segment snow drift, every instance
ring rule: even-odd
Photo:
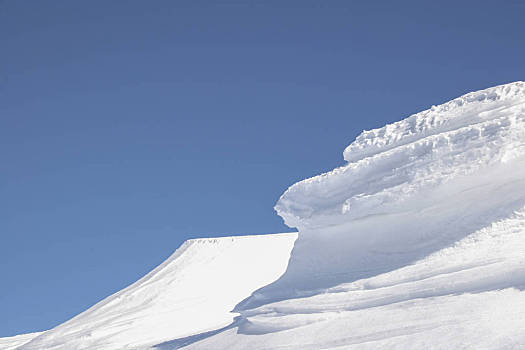
[[[375,130],[363,132],[343,153],[348,164],[331,172],[302,181],[290,187],[276,204],[276,209],[288,225],[299,229],[300,237],[295,246],[287,273],[277,282],[281,285],[288,284],[287,288],[273,288],[275,293],[288,293],[291,289],[300,294],[388,271],[402,267],[450,245],[498,220],[505,219],[523,206],[525,193],[525,83],[518,82],[468,94],[452,101],[411,116],[404,120]]]
[[[220,249],[212,246],[191,254],[193,243],[183,248],[163,265],[140,281],[68,322],[37,337],[19,349],[230,349],[525,349],[525,150],[525,82],[516,82],[468,94],[379,129],[363,132],[344,152],[345,165],[330,172],[294,184],[282,196],[274,208],[288,225],[299,229],[299,235],[264,236],[244,239]],[[215,271],[211,261],[216,258],[221,262]],[[231,273],[241,265],[245,272]]]
[[[41,332],[34,332],[36,333],[31,333],[25,334],[9,337],[0,338],[0,349],[5,350],[14,350],[27,343],[39,335],[43,333]]]
[[[49,331],[38,335],[18,349],[33,350],[132,349],[142,349],[164,342],[223,327],[231,323],[236,314],[231,312],[234,306],[254,290],[277,279],[285,270],[293,244],[297,233],[245,236],[189,240],[185,242],[170,258],[136,283],[102,301],[81,314]]]
[[[216,348],[313,349],[394,348],[405,349],[438,348],[501,349],[525,347],[525,213],[525,83],[519,82],[471,93],[383,128],[364,132],[343,152],[348,164],[332,171],[294,184],[282,195],[275,208],[288,225],[299,229],[299,237],[295,244],[286,273],[277,281],[259,290],[237,307],[242,316],[237,335],[228,330],[190,348],[203,349],[213,343]]]

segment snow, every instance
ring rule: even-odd
[[[294,184],[282,195],[275,208],[289,226],[298,228],[299,232],[286,273],[277,281],[260,289],[235,308],[242,314],[233,328],[189,345],[187,349],[400,349],[525,349],[525,180],[525,83],[518,82],[471,93],[379,129],[364,132],[343,152],[348,164],[330,172]]]
[[[363,132],[344,152],[345,160],[355,160],[333,171],[298,183],[290,187],[283,195],[275,208],[289,226],[305,228],[315,226],[321,227],[346,222],[380,212],[391,212],[415,195],[421,194],[444,183],[461,177],[482,175],[485,170],[503,163],[514,162],[525,154],[525,114],[524,110],[525,84],[520,82],[468,94],[438,107],[419,113],[399,122],[375,130]]]
[[[294,184],[280,197],[275,209],[290,227],[296,227],[300,233],[193,241],[185,244],[161,266],[138,282],[55,329],[43,333],[17,349],[138,349],[142,350],[205,349],[525,349],[525,149],[525,82],[516,82],[471,93],[379,129],[364,132],[343,152],[347,164],[330,172]]]
[[[258,333],[251,331],[230,329],[184,348],[185,349],[229,349],[233,350],[256,349],[260,350],[321,349],[345,350],[352,349],[388,350],[425,349],[438,349],[442,350],[455,349],[522,349],[525,344],[525,324],[523,320],[523,311],[525,307],[525,299],[522,292],[512,289],[424,298],[355,310],[299,315],[301,325],[294,319],[289,322],[294,326],[278,332],[271,329]],[[280,316],[285,319],[293,316]]]
[[[353,143],[346,148],[343,154],[346,161],[353,162],[393,148],[408,144],[429,136],[473,125],[504,116],[510,107],[522,104],[525,87],[525,83],[520,82],[502,85],[480,91],[470,93],[443,104],[413,115],[403,120],[378,129],[363,132]]]
[[[100,350],[111,349],[130,349],[145,348],[163,342],[224,327],[231,323],[237,314],[231,311],[237,303],[249,296],[252,291],[275,280],[285,271],[296,233],[244,236],[188,240],[167,260],[153,271],[132,285],[102,301],[76,317],[38,336],[20,348],[24,350],[35,349],[71,350],[94,349]]]
[[[35,333],[31,333],[25,334],[9,337],[0,338],[0,349],[5,350],[14,350],[18,348],[32,339],[36,337],[41,334],[43,333],[41,332],[33,332]]]

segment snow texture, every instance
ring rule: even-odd
[[[143,279],[55,329],[43,333],[17,349],[23,350],[70,349],[259,349],[525,349],[525,82],[516,82],[468,94],[379,129],[364,132],[343,152],[347,164],[330,172],[294,184],[282,196],[274,208],[289,226],[299,229],[298,239],[295,234],[219,240],[218,247],[208,242],[197,250],[195,241],[185,244],[169,260]]]
[[[14,350],[18,348],[31,340],[41,334],[43,333],[41,332],[34,332],[36,333],[31,333],[25,334],[9,337],[0,338],[0,349],[5,350]]]
[[[198,239],[186,241],[173,255],[153,271],[132,285],[102,301],[76,317],[38,336],[19,348],[25,350],[35,350],[132,349],[147,348],[158,343],[227,326],[237,314],[230,312],[238,302],[249,296],[252,291],[274,281],[285,271],[291,250],[297,233],[284,234],[243,236],[207,239]]]

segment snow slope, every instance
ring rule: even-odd
[[[9,337],[0,338],[0,349],[5,350],[14,350],[25,344],[42,333],[43,332],[34,332],[36,333],[31,333],[25,334]]]
[[[287,189],[275,207],[288,225],[298,228],[299,232],[286,273],[277,281],[255,292],[253,296],[236,306],[241,315],[234,327],[189,345],[189,349],[525,349],[525,182],[525,83],[517,82],[472,93],[379,129],[364,132],[343,152],[348,164],[325,174],[299,182]]]
[[[31,349],[76,350],[135,349],[144,348],[163,342],[223,327],[231,323],[236,314],[231,312],[235,305],[248,296],[252,291],[277,279],[285,270],[293,244],[297,236],[296,233],[248,236],[188,240],[165,262],[143,278],[125,289],[111,296],[69,321],[39,335],[18,349],[27,350]]]
[[[282,196],[274,208],[289,226],[298,228],[300,234],[274,235],[188,242],[162,265],[141,280],[64,324],[42,334],[17,349],[23,350],[78,349],[137,349],[166,350],[181,349],[302,349],[525,349],[525,83],[517,82],[471,93],[379,129],[364,132],[343,152],[347,164],[330,172],[294,184]]]

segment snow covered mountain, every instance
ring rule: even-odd
[[[347,349],[525,349],[525,82],[516,82],[468,94],[379,129],[364,132],[343,152],[347,164],[330,172],[294,184],[282,195],[275,208],[289,226],[297,228],[300,233],[220,239],[217,244],[188,242],[158,268],[135,284],[103,301],[75,318],[49,331],[11,343],[6,349],[34,350],[57,349]],[[10,342],[8,338],[0,341],[0,349]]]

